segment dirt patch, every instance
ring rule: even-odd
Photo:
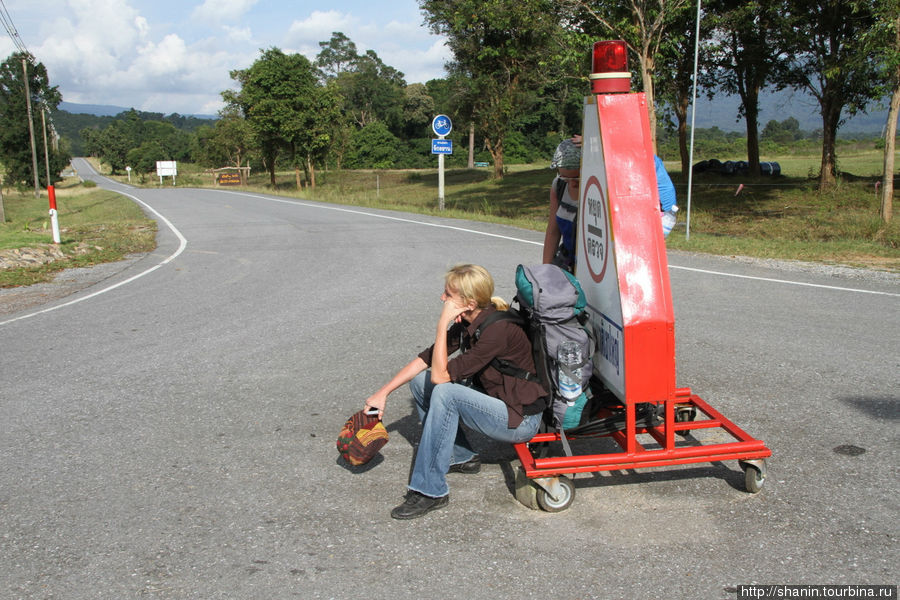
[[[26,247],[4,250],[0,250],[0,270],[39,266],[61,260],[65,260],[69,257],[56,245],[44,244],[35,247]],[[75,246],[73,253],[77,255],[82,255],[102,248],[82,242]]]
[[[73,268],[64,270],[56,274],[54,281],[26,286],[0,289],[0,316],[7,315],[43,305],[54,300],[58,300],[110,278],[119,273],[146,255],[144,254],[131,255],[122,261],[101,264],[89,267]]]

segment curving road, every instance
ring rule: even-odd
[[[512,297],[515,265],[540,261],[541,234],[501,226],[328,205],[235,191],[167,188],[142,190],[105,180],[80,161],[78,172],[134,199],[160,222],[159,248],[89,288],[49,304],[0,317],[0,598],[361,598],[735,598],[738,584],[896,584],[900,391],[900,279],[671,253],[678,356],[678,384],[692,389],[774,450],[764,491],[754,496],[742,491],[743,475],[735,464],[716,463],[669,469],[579,476],[574,506],[559,515],[527,510],[510,491],[515,461],[510,447],[481,440],[486,467],[476,476],[453,475],[450,507],[409,523],[390,520],[389,510],[401,502],[418,429],[407,392],[395,392],[385,418],[392,438],[375,464],[358,470],[342,467],[333,444],[343,422],[383,380],[429,342],[446,267],[465,260],[483,264],[497,277],[499,295]]]

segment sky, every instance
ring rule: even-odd
[[[1,0],[24,46],[47,68],[51,85],[57,86],[65,102],[120,106],[149,112],[214,115],[223,106],[219,92],[236,87],[228,72],[249,67],[260,55],[260,50],[276,47],[287,53],[300,53],[313,60],[321,49],[318,43],[330,40],[332,32],[342,32],[354,42],[360,54],[373,49],[384,63],[404,73],[407,84],[444,77],[443,65],[451,57],[443,39],[429,32],[416,0],[356,0],[324,2],[293,0]],[[0,56],[4,59],[17,50],[6,31],[0,28]]]

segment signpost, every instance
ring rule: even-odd
[[[432,124],[432,129],[439,139],[432,140],[432,154],[438,154],[439,182],[439,210],[444,211],[444,154],[452,154],[452,140],[444,140],[445,136],[449,135],[452,129],[452,122],[448,116],[440,114],[434,117]]]
[[[165,176],[171,176],[173,179],[173,186],[175,186],[175,178],[177,174],[177,165],[176,161],[156,161],[157,174],[160,179],[160,185],[162,185],[162,178]]]
[[[452,140],[442,139],[432,139],[432,154],[452,154]]]

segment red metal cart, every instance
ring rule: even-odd
[[[625,426],[622,430],[600,436],[588,434],[582,437],[577,432],[566,437],[570,441],[591,437],[609,437],[618,444],[620,451],[592,454],[561,455],[540,457],[549,444],[560,441],[560,433],[540,433],[527,443],[516,444],[515,449],[522,466],[516,486],[518,499],[528,506],[554,512],[565,510],[574,501],[575,487],[569,474],[659,467],[716,461],[737,460],[745,475],[745,488],[750,494],[761,491],[766,475],[766,458],[772,454],[763,442],[752,437],[687,388],[679,388],[672,399],[658,405],[661,418],[658,424],[637,424],[635,404],[608,405],[593,416],[601,419],[618,411],[625,412]],[[691,433],[712,430],[731,440],[705,443]]]

